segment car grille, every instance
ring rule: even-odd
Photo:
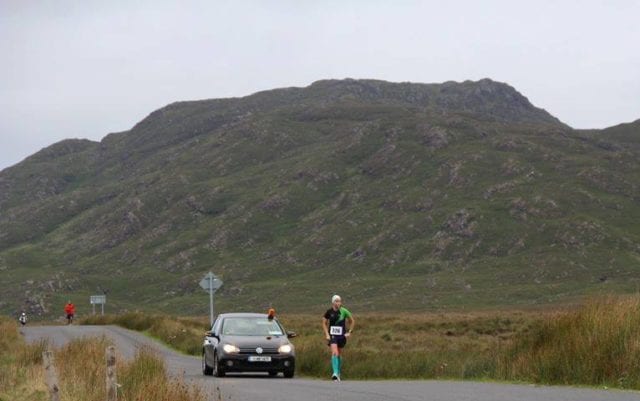
[[[246,354],[257,355],[256,348],[259,348],[257,347],[241,347],[239,353],[242,354]],[[266,347],[262,347],[263,351],[261,355],[271,355],[278,354],[278,348]]]

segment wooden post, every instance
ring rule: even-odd
[[[117,401],[117,386],[116,363],[116,354],[114,346],[109,346],[106,350],[106,379],[107,401]]]
[[[43,354],[43,363],[45,371],[46,383],[50,396],[50,401],[60,401],[58,380],[57,375],[55,369],[53,352],[49,351],[45,351]]]

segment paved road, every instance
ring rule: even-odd
[[[218,379],[202,376],[199,358],[182,355],[138,333],[113,326],[30,326],[23,329],[26,340],[32,342],[47,338],[54,346],[61,346],[72,339],[84,336],[107,336],[114,342],[120,355],[126,359],[135,355],[136,350],[142,347],[150,347],[165,359],[169,372],[174,375],[182,375],[188,380],[202,386],[212,401],[219,399],[214,395],[218,388],[224,401],[384,401],[629,401],[640,400],[640,393],[611,390],[599,390],[565,387],[553,387],[488,383],[445,381],[346,381],[339,383],[318,380],[300,379],[269,378],[265,376],[241,376]]]

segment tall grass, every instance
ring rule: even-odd
[[[41,364],[42,353],[47,346],[44,342],[28,345],[23,342],[15,322],[4,318],[0,317],[0,401],[44,400],[46,389],[44,382],[44,374]]]
[[[46,343],[40,343],[29,345],[24,343],[18,333],[18,328],[14,322],[0,318],[0,401],[43,400],[49,399],[44,382],[41,354],[48,347]],[[61,401],[92,401],[105,399],[105,380],[106,374],[105,351],[110,342],[104,338],[83,338],[69,343],[64,347],[54,351],[56,369],[59,379]],[[164,362],[151,352],[143,349],[130,362],[118,357],[119,400],[128,401],[203,401],[205,397],[198,388],[188,385],[181,379],[170,379],[166,373]]]
[[[501,318],[489,314],[477,313],[473,314],[398,314],[356,315],[357,326],[344,351],[344,377],[360,379],[379,379],[406,378],[410,379],[455,378],[459,379],[488,377],[494,370],[495,351],[515,333],[527,326],[528,322],[526,316],[516,313],[510,313]],[[302,335],[295,340],[298,372],[305,376],[326,377],[330,374],[329,351],[321,330],[321,319],[316,317],[312,320],[304,316],[288,316],[282,319]]]
[[[71,342],[57,353],[56,366],[60,373],[62,400],[85,401],[105,399],[105,378],[106,374],[105,351],[110,342],[104,338],[85,338]],[[131,400],[176,401],[191,401],[202,400],[203,396],[197,388],[187,386],[179,379],[169,379],[166,373],[164,362],[148,350],[141,349],[133,360],[129,362],[119,358],[117,367],[119,388],[119,399],[125,401]]]
[[[496,376],[500,378],[556,384],[580,384],[603,385],[614,387],[640,389],[640,295],[622,298],[616,297],[601,298],[589,301],[580,309],[573,312],[558,314],[537,323],[531,332],[518,336],[510,347],[500,356],[497,366]]]

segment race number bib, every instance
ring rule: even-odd
[[[343,335],[343,328],[340,326],[331,326],[330,329],[330,334],[333,335],[339,336]]]

